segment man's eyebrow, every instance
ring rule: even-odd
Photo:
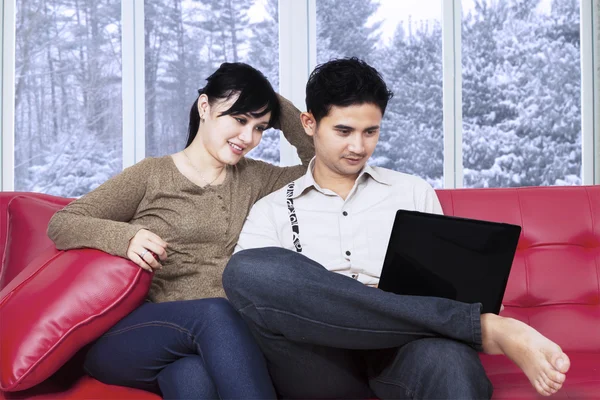
[[[341,124],[339,124],[334,126],[335,129],[350,130],[354,130],[355,128]]]
[[[376,125],[369,127],[364,130],[366,131],[375,130],[380,128],[380,126],[379,125]]]
[[[353,127],[341,124],[339,124],[334,126],[335,129],[348,130],[354,131],[356,129]],[[371,126],[364,129],[364,131],[369,131],[378,129],[381,127],[378,125],[373,125],[375,126]]]

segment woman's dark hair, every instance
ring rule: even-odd
[[[213,74],[208,77],[206,86],[198,91],[198,96],[191,107],[186,148],[191,144],[197,134],[200,122],[200,117],[197,104],[199,96],[203,94],[207,95],[209,103],[212,106],[216,100],[226,100],[234,95],[239,94],[238,98],[229,109],[220,113],[219,117],[229,115],[249,114],[257,119],[271,111],[269,126],[273,125],[279,119],[280,107],[276,93],[266,77],[259,71],[249,65],[242,63],[223,63]]]
[[[328,114],[332,106],[344,107],[368,103],[377,105],[381,111],[382,115],[384,114],[389,100],[394,96],[388,88],[381,76],[375,69],[362,60],[353,57],[332,60],[317,66],[310,76],[306,88],[306,101],[307,111],[311,112],[317,123]]]

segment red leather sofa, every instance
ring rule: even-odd
[[[471,189],[441,190],[437,192],[446,214],[519,224],[523,229],[504,299],[505,309],[502,314],[526,322],[559,344],[570,356],[572,366],[563,389],[553,398],[586,399],[600,399],[600,186],[581,187],[544,187],[509,189]],[[24,391],[0,393],[0,399],[159,399],[156,395],[134,389],[105,385],[85,375],[80,367],[83,349],[52,376],[40,384]],[[481,355],[482,360],[494,387],[494,399],[531,399],[539,397],[523,374],[506,357]],[[48,200],[60,203],[68,200],[39,194],[27,193],[1,192],[0,197],[0,256],[4,256],[7,231],[7,205],[14,196],[23,196]]]

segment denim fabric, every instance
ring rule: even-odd
[[[481,349],[480,304],[466,304],[446,299],[426,297],[397,295],[366,286],[351,278],[328,271],[319,264],[296,252],[274,247],[241,251],[232,257],[223,275],[223,284],[230,301],[248,323],[266,357],[273,382],[280,396],[288,398],[363,398],[374,395],[383,398],[490,398],[492,389],[476,352]]]
[[[91,347],[86,356],[84,367],[89,374],[104,383],[132,387],[154,392],[171,399],[240,399],[261,399],[276,398],[263,356],[245,323],[225,299],[215,298],[161,303],[145,303],[120,321]]]

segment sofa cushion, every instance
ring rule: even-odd
[[[480,357],[494,388],[493,399],[509,399],[513,400],[540,399],[544,397],[538,395],[526,376],[514,363],[504,356],[494,356],[482,354]],[[598,363],[600,353],[588,352],[570,352],[571,367],[569,371],[565,382],[561,390],[550,398],[554,399],[598,399],[600,392],[600,367]]]
[[[56,371],[82,347],[97,338],[140,304],[144,300],[150,285],[151,275],[130,261],[92,249],[48,252],[40,255],[23,271],[0,292],[0,391],[15,391],[29,388],[43,381]]]
[[[9,203],[7,209],[7,239],[5,245],[5,250],[0,271],[0,291],[16,276],[39,254],[54,246],[53,242],[47,237],[46,230],[49,221],[53,214],[71,201],[67,199],[60,199],[56,202],[24,196],[15,196]]]
[[[30,388],[46,379],[56,371],[81,348],[97,338],[140,304],[144,299],[151,283],[151,275],[128,260],[91,249],[59,251],[39,238],[44,234],[53,208],[41,201],[22,198],[11,200],[9,224],[10,257],[20,263],[29,261],[28,265],[0,291],[0,382],[0,391],[16,391]],[[29,256],[18,257],[14,252],[38,253],[30,262]],[[36,215],[42,217],[33,221]]]

